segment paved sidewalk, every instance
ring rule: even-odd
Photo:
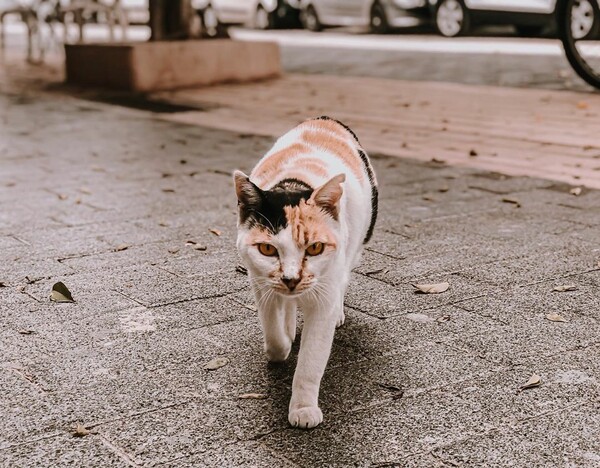
[[[526,177],[510,177],[469,168],[372,154],[381,185],[381,218],[362,265],[355,271],[346,303],[347,324],[338,332],[321,393],[325,424],[307,433],[287,427],[287,408],[297,347],[288,365],[268,366],[263,355],[258,322],[243,274],[236,271],[234,198],[229,173],[235,168],[249,170],[273,139],[161,120],[157,115],[48,93],[5,89],[0,98],[0,371],[0,467],[43,466],[415,466],[600,466],[600,237],[600,192],[584,188],[579,197],[569,193],[572,185]],[[56,304],[47,300],[53,283],[63,280],[77,301],[73,304]],[[416,295],[410,283],[449,281],[451,288],[441,295]],[[212,372],[204,368],[214,357],[227,357],[230,364]],[[517,392],[535,372],[542,379],[539,387]],[[75,438],[69,428],[79,421],[91,433]],[[244,393],[265,393],[266,399],[238,399]],[[574,292],[552,292],[554,286],[576,285]],[[560,314],[567,322],[548,321],[551,313]]]

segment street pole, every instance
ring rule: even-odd
[[[190,38],[190,20],[192,13],[191,0],[149,0],[150,24],[152,41],[167,40],[184,40]]]

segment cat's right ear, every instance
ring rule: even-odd
[[[244,207],[256,206],[260,204],[262,200],[262,192],[255,184],[251,182],[248,176],[239,170],[236,170],[233,175],[237,197],[240,205]]]

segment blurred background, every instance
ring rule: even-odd
[[[61,51],[61,43],[161,39],[208,38],[229,36],[242,41],[271,41],[279,44],[284,72],[338,74],[414,80],[445,81],[471,84],[589,90],[577,73],[593,85],[598,85],[600,16],[597,0],[466,0],[190,0],[186,1],[108,0],[0,0],[3,48],[28,50],[29,60],[42,60],[48,53]],[[570,66],[559,39],[568,40],[561,33],[561,23],[567,23],[575,70]]]

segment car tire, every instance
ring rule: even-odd
[[[381,4],[377,0],[373,5],[371,9],[370,16],[370,32],[377,34],[383,34],[388,33],[390,29],[385,10]]]
[[[435,10],[434,21],[437,30],[442,36],[449,37],[454,37],[466,35],[469,31],[470,27],[470,20],[469,13],[463,1],[464,0],[440,0]]]
[[[302,10],[301,17],[301,21],[304,28],[310,31],[317,32],[322,31],[323,27],[318,17],[317,13],[315,9],[312,5],[308,5],[305,9]]]
[[[275,27],[274,14],[267,12],[263,6],[259,4],[255,12],[253,23],[252,25],[254,29],[265,30],[272,29]]]

